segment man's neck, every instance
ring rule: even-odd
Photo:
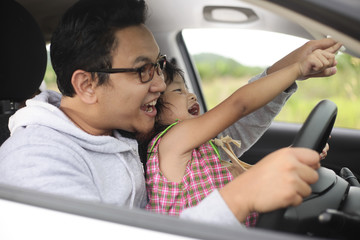
[[[111,131],[99,128],[96,127],[96,123],[91,120],[96,119],[93,113],[92,106],[83,105],[80,100],[76,97],[63,97],[60,104],[60,108],[74,124],[85,132],[89,134],[97,136],[112,135],[114,131]]]

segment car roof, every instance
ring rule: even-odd
[[[360,56],[360,26],[360,11],[358,1],[354,0],[302,0],[286,1],[272,0],[268,1],[254,0],[224,0],[220,1],[216,0],[199,0],[195,1],[191,0],[146,0],[149,7],[149,17],[146,23],[155,35],[164,32],[172,32],[177,33],[185,28],[225,28],[245,28],[263,30],[285,33],[309,39],[321,38],[327,35],[338,38],[346,45],[351,46],[347,49],[352,55]],[[39,25],[44,35],[45,41],[50,42],[51,35],[58,23],[62,15],[70,6],[74,4],[77,0],[64,0],[58,1],[36,0],[18,0],[35,18]],[[238,15],[245,14],[244,9],[250,9],[256,17],[256,20],[235,22],[227,21],[222,21],[227,15],[235,14],[238,10]],[[208,15],[214,14],[216,9],[217,16],[212,19],[206,18],[205,7],[216,7],[211,11],[209,10]],[[313,26],[324,24],[323,27],[327,32],[322,32]],[[282,10],[282,6],[292,10],[293,14]],[[221,9],[224,10],[221,14]]]
[[[147,24],[153,32],[170,31],[178,31],[185,28],[228,27],[238,27],[277,31],[284,31],[284,29],[294,34],[308,37],[310,36],[304,31],[299,35],[299,26],[290,22],[286,21],[277,15],[250,3],[232,0],[224,0],[220,2],[212,0],[199,0],[195,1],[189,0],[152,0],[147,2],[149,9],[149,17]],[[23,6],[34,16],[40,27],[44,35],[46,41],[50,42],[51,35],[64,12],[78,0],[49,1],[45,0],[17,0]],[[232,6],[252,9],[258,18],[254,22],[240,23],[228,23],[224,22],[220,23],[215,21],[208,21],[202,18],[202,11],[205,6],[230,7]],[[167,9],[171,11],[161,11],[164,7],[165,4]],[[281,22],[284,24],[268,24],[272,22],[277,23]],[[189,6],[191,6],[191,12],[189,12]],[[285,29],[284,25],[288,25]]]

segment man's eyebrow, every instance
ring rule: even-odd
[[[136,58],[134,62],[136,65],[136,63],[145,62],[152,62],[152,59],[149,58],[144,56],[140,56]],[[160,52],[157,57],[157,59],[159,58],[160,54]]]

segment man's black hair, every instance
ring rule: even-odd
[[[57,81],[58,87],[63,95],[72,97],[75,93],[74,89],[71,83],[71,78],[74,71],[78,69],[89,71],[96,69],[112,68],[112,51],[117,48],[120,43],[116,41],[115,32],[120,29],[145,23],[147,15],[147,7],[144,0],[81,0],[68,9],[63,16],[57,28],[52,36],[50,49],[52,65],[57,76]],[[100,86],[108,81],[108,74],[104,74],[98,73]]]

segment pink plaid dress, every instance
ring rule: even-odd
[[[159,166],[158,147],[161,139],[157,136],[149,143],[148,154],[148,159],[146,167],[146,184],[149,201],[146,207],[147,210],[159,213],[173,215],[179,215],[184,209],[195,206],[215,189],[221,188],[228,183],[233,180],[233,177],[226,167],[222,166],[218,157],[212,146],[208,143],[203,144],[198,148],[194,149],[192,153],[192,158],[188,163],[186,167],[186,171],[180,183],[168,181],[164,175],[160,171]],[[254,226],[256,222],[257,213],[253,213],[246,218],[245,226]]]

